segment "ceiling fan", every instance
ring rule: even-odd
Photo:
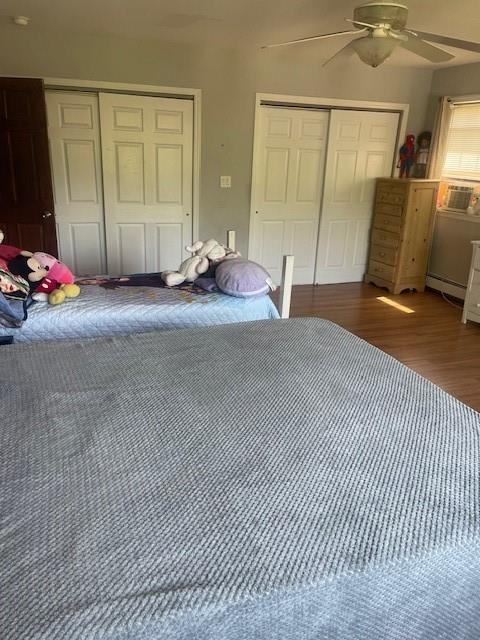
[[[453,59],[455,55],[429,43],[432,42],[480,53],[480,43],[475,43],[435,34],[407,29],[408,7],[401,4],[386,2],[370,2],[359,6],[354,9],[353,19],[345,19],[354,25],[355,30],[345,31],[307,37],[287,42],[267,45],[262,48],[283,46],[341,36],[365,34],[352,40],[324,63],[323,66],[338,56],[343,53],[356,53],[363,62],[373,67],[379,66],[392,54],[396,47],[400,46],[434,63],[444,62]]]

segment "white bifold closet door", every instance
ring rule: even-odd
[[[361,281],[364,277],[368,255],[369,239],[375,190],[375,178],[391,176],[395,152],[399,117],[398,113],[357,111],[351,110],[331,110],[328,148],[325,172],[324,198],[322,202],[315,283],[336,283]]]
[[[60,258],[78,275],[105,273],[106,269],[103,201],[98,103],[98,95],[89,93],[58,91],[46,91],[48,130],[53,178],[57,235]]]
[[[295,255],[294,272],[294,284],[313,283],[314,276],[318,223],[327,139],[329,112],[320,110],[268,107],[261,107],[259,127],[256,132],[257,137],[252,200],[253,208],[250,231],[249,257],[263,265],[269,272],[276,283],[280,283],[282,259],[283,254]]]
[[[150,272],[176,268],[184,257],[184,246],[192,242],[192,162],[193,140],[193,102],[189,100],[109,93],[99,93],[100,109],[108,273]]]
[[[314,110],[303,108],[262,106],[257,123],[252,192],[249,256],[267,267],[275,281],[280,281],[282,255],[288,253],[295,255],[294,284],[331,283],[361,281],[365,274],[376,177],[391,176],[395,151],[399,119],[398,113],[354,110]]]

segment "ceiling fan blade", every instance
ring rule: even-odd
[[[353,55],[355,52],[353,48],[352,47],[352,42],[349,42],[349,43],[336,52],[336,53],[325,61],[322,65],[322,67],[324,67],[335,59],[339,58],[340,57],[346,57],[345,54],[348,54],[348,57]]]
[[[389,32],[389,36],[396,39],[405,41],[409,39],[408,38],[409,36],[402,32],[391,29]]]
[[[410,33],[408,40],[399,42],[400,46],[434,63],[446,62],[454,58],[453,55],[441,49],[426,42]]]
[[[286,42],[273,44],[265,45],[261,47],[262,49],[269,48],[284,46],[317,40],[347,35],[357,35],[363,31],[367,31],[364,29],[362,30],[354,30],[338,32],[308,37],[294,40]]]
[[[353,20],[354,19],[345,18],[345,22],[346,21],[355,25],[360,25],[366,27],[370,29],[374,29],[378,28],[378,25],[375,25],[359,21]]]
[[[454,38],[446,36],[413,30],[405,30],[409,33],[412,33],[430,42],[433,42],[466,50],[476,52],[480,52],[480,43],[473,42],[461,40]]]

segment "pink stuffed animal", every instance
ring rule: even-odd
[[[43,279],[40,285],[33,294],[32,298],[37,301],[47,301],[51,304],[61,304],[67,298],[77,297],[80,292],[80,288],[74,282],[74,276],[68,267],[52,255],[42,252],[35,252],[34,256],[39,263],[47,270],[48,276]]]
[[[15,247],[1,244],[5,236],[0,228],[0,264],[4,266],[15,275],[24,275],[29,284],[33,299],[39,301],[47,301],[51,304],[60,304],[67,298],[73,298],[79,296],[80,288],[74,282],[74,276],[68,267],[52,255],[42,252],[34,252],[22,251]]]
[[[74,276],[67,266],[54,257],[46,253],[40,252],[36,252],[32,255],[39,263],[44,268],[48,271],[48,278],[55,281],[60,284],[72,284],[74,281]]]

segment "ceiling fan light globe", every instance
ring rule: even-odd
[[[354,49],[361,60],[365,63],[375,68],[384,62],[392,53],[398,44],[399,41],[393,38],[380,38],[364,37],[352,41],[351,45]]]

